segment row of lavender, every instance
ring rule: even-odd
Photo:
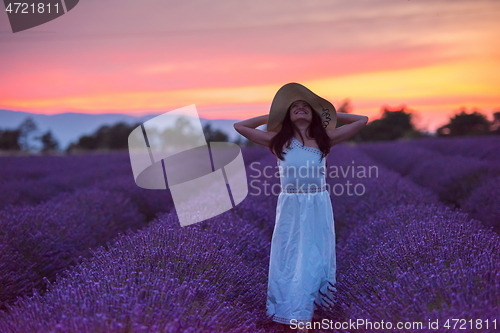
[[[163,214],[148,227],[135,234],[123,235],[107,250],[101,247],[93,258],[85,261],[52,286],[43,299],[37,295],[31,300],[24,299],[0,320],[0,331],[68,331],[200,332],[270,332],[270,326],[262,325],[264,321],[270,231],[273,226],[276,197],[261,191],[259,195],[251,195],[235,209],[213,219],[185,228],[180,228],[174,214]],[[429,318],[449,318],[453,315],[473,315],[472,309],[483,312],[483,317],[490,316],[498,301],[498,236],[481,229],[480,225],[440,205],[437,196],[379,165],[379,176],[367,178],[356,176],[339,179],[329,178],[330,185],[352,183],[362,184],[366,190],[363,195],[332,195],[338,240],[338,273],[336,305],[327,315],[333,319],[362,318],[393,320],[414,320]],[[340,146],[332,150],[330,164],[346,168],[353,165],[373,166],[377,164],[357,149]],[[263,188],[264,180],[274,185],[278,180],[254,174],[257,187]],[[276,159],[269,156],[257,167],[275,166]]]
[[[141,189],[135,185],[127,155],[121,154],[109,155],[82,155],[63,158],[55,156],[35,157],[7,158],[1,162],[2,178],[0,193],[5,196],[18,194],[16,184],[25,184],[18,190],[25,193],[26,201],[17,201],[6,206],[0,213],[0,286],[0,309],[6,310],[6,304],[12,304],[20,295],[31,295],[34,288],[43,293],[46,284],[45,280],[54,281],[56,276],[91,254],[90,249],[106,244],[120,233],[145,227],[157,214],[173,211],[173,204],[169,191],[156,191]],[[244,150],[245,161],[252,161],[261,157],[261,152],[254,149]],[[40,203],[33,205],[33,200]]]
[[[490,136],[482,136],[439,138],[422,138],[408,141],[407,143],[437,151],[446,155],[458,155],[466,157],[472,157],[489,161],[500,161],[500,136],[496,135]]]
[[[19,157],[7,156],[1,158],[0,169],[0,209],[10,206],[34,205],[45,202],[56,196],[64,193],[69,195],[79,189],[93,187],[107,188],[113,191],[118,190],[128,194],[149,221],[164,207],[165,195],[159,191],[147,191],[139,188],[135,185],[128,155],[124,153],[107,154],[96,154],[60,156],[35,156]]]
[[[23,157],[7,156],[0,158],[0,210],[9,205],[16,206],[30,204],[38,204],[64,192],[69,194],[77,189],[88,187],[93,185],[112,186],[116,189],[121,188],[128,193],[137,187],[138,193],[133,196],[137,199],[146,196],[150,193],[156,194],[160,191],[144,191],[136,186],[133,179],[130,158],[126,152],[107,154],[92,154],[57,156],[27,156]],[[143,212],[150,220],[157,214],[148,202],[155,201],[154,195],[136,204],[142,207],[147,207],[153,210]],[[242,150],[245,161],[252,161],[262,153],[254,153],[260,148],[246,148]],[[120,182],[122,186],[112,185]]]
[[[485,226],[492,227],[494,231],[500,233],[500,205],[497,199],[500,194],[500,159],[498,159],[499,140],[495,137],[488,138],[470,138],[453,141],[446,139],[430,139],[391,143],[368,143],[361,145],[363,151],[379,162],[407,177],[417,184],[429,188],[438,195],[442,202],[452,207],[459,208],[470,216],[483,222]],[[478,157],[488,155],[489,159],[482,159]],[[490,154],[495,148],[498,155]],[[449,155],[453,151],[457,155]]]
[[[182,229],[175,214],[169,213],[162,214],[146,228],[135,233],[121,234],[107,250],[103,247],[97,249],[93,258],[87,259],[60,278],[57,283],[49,285],[49,290],[43,297],[36,293],[31,299],[26,297],[20,299],[18,304],[0,317],[0,331],[73,332],[131,331],[138,332],[240,332],[245,329],[249,332],[268,332],[264,327],[257,327],[257,323],[264,323],[266,318],[263,308],[266,296],[262,292],[267,287],[267,271],[269,247],[268,234],[262,229],[271,223],[251,223],[242,217],[254,216],[255,202],[269,199],[250,196],[235,209],[203,222]],[[263,150],[259,150],[257,155],[262,156]]]
[[[363,184],[366,189],[366,195],[333,197],[336,220],[344,225],[339,237],[337,247],[338,279],[333,300],[333,308],[324,314],[339,322],[362,318],[375,322],[421,322],[424,328],[437,318],[443,324],[448,318],[489,319],[490,329],[500,303],[500,240],[498,235],[487,229],[479,222],[471,219],[465,214],[452,210],[439,202],[437,195],[428,188],[419,186],[376,162],[361,151],[367,151],[367,147],[359,146],[355,149],[344,149],[337,159],[333,156],[332,164],[348,166],[353,163],[364,166],[377,165],[379,169],[379,176],[370,178],[350,177],[353,183]],[[346,180],[333,178],[328,181],[333,184]],[[415,327],[406,329],[406,331],[423,331]],[[438,331],[450,331],[441,326]],[[357,327],[365,331],[372,331],[364,327]],[[428,328],[424,331],[436,331]],[[483,320],[482,329],[486,327]]]

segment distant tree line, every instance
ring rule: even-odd
[[[133,129],[141,125],[140,123],[129,125],[123,122],[120,122],[112,126],[104,125],[91,135],[82,136],[76,143],[71,143],[66,150],[68,152],[92,150],[128,150],[128,138]],[[221,141],[228,142],[228,135],[217,129],[212,128],[211,124],[207,123],[203,128],[203,130],[206,140],[214,142]]]
[[[461,109],[461,112],[453,117],[448,124],[441,127],[437,130],[437,136],[468,136],[475,135],[496,134],[500,134],[500,111],[493,113],[494,120],[491,123],[484,115],[479,112],[475,111],[469,114],[466,113],[465,109]]]
[[[414,124],[411,111],[404,108],[393,111],[383,108],[381,118],[369,122],[356,136],[352,137],[349,141],[358,142],[396,140],[403,138],[417,138],[431,135],[417,130]],[[38,136],[32,134],[38,132],[37,126],[31,117],[27,117],[15,130],[0,130],[0,151],[31,151],[38,148],[41,153],[60,151],[59,144],[50,130]],[[77,151],[108,150],[128,150],[128,137],[132,130],[142,123],[130,124],[120,122],[113,125],[103,125],[92,134],[80,137],[77,142],[69,144],[65,152],[69,153]],[[468,113],[463,108],[449,120],[449,123],[437,129],[436,136],[442,137],[486,135],[500,135],[500,111],[495,112],[493,121],[489,121],[482,113],[475,111]],[[229,141],[228,135],[219,129],[213,129],[209,122],[203,128],[206,140],[214,142]],[[257,146],[254,143],[240,136],[234,142],[240,146]],[[338,108],[337,112],[349,113],[351,109],[348,100]],[[34,147],[30,142],[39,142],[38,147]],[[337,127],[344,125],[338,122]]]
[[[59,144],[53,136],[52,132],[49,130],[41,135],[36,136],[38,129],[37,125],[31,117],[27,117],[16,129],[10,130],[4,130],[0,129],[0,150],[7,151],[20,151],[29,152],[38,149],[43,153],[59,150]],[[40,146],[33,145],[32,141],[39,142]],[[29,140],[31,136],[34,140]]]
[[[384,107],[381,117],[368,123],[357,135],[349,140],[359,142],[397,140],[403,138],[416,138],[430,136],[430,134],[422,132],[416,129],[413,120],[413,114],[404,108],[400,110],[391,111]],[[437,129],[435,136],[440,137],[470,136],[481,135],[496,135],[500,134],[500,111],[495,112],[493,121],[489,121],[482,113],[475,111],[469,114],[462,108],[459,113],[455,114],[449,121],[449,123]],[[338,112],[345,112],[340,107]],[[337,123],[337,127],[343,125]]]
[[[72,143],[67,147],[66,152],[84,151],[93,150],[124,150],[128,149],[128,137],[132,130],[141,125],[140,123],[129,125],[123,122],[119,122],[111,126],[109,125],[103,125],[92,134],[80,137],[76,143]]]

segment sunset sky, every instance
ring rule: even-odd
[[[159,0],[82,0],[74,9],[59,18],[29,30],[12,33],[5,10],[0,12],[0,109],[47,114],[70,112],[93,113],[121,113],[139,116],[165,112],[195,103],[202,118],[244,119],[268,113],[273,96],[283,84],[298,81],[339,107],[345,99],[350,99],[352,113],[367,115],[371,121],[379,117],[384,106],[394,110],[405,106],[414,113],[417,127],[433,131],[444,123],[463,106],[469,112],[475,108],[492,119],[492,113],[500,110],[500,0],[360,0],[354,1],[324,0],[181,1]]]

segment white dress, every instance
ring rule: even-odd
[[[290,146],[285,149],[284,161],[278,160],[282,192],[279,194],[276,212],[276,220],[271,245],[267,301],[267,313],[276,322],[291,325],[299,322],[306,323],[311,321],[316,307],[313,303],[323,304],[320,292],[333,296],[327,291],[329,281],[333,286],[336,281],[336,262],[334,217],[329,192],[326,187],[325,172],[325,159],[321,160],[322,154],[319,149],[305,146],[293,137]]]

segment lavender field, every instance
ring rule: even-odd
[[[0,157],[0,332],[275,332],[278,328],[265,314],[270,244],[274,225],[279,179],[275,177],[276,159],[265,147],[243,148],[250,193],[237,207],[211,219],[186,227],[180,227],[169,191],[140,189],[135,185],[128,154],[27,157]],[[335,322],[363,319],[373,322],[392,322],[392,329],[319,329],[315,332],[368,332],[375,331],[436,332],[493,331],[500,328],[500,203],[500,161],[497,154],[500,143],[498,136],[461,139],[426,139],[398,142],[367,143],[354,146],[343,144],[333,147],[328,160],[327,179],[334,211],[337,242],[337,281],[334,299],[324,299],[331,307],[319,309],[317,321],[326,318]],[[396,322],[423,324],[420,328],[395,329]],[[452,318],[464,320],[455,327],[444,327],[445,322]],[[439,320],[439,329],[427,328],[428,322]]]

